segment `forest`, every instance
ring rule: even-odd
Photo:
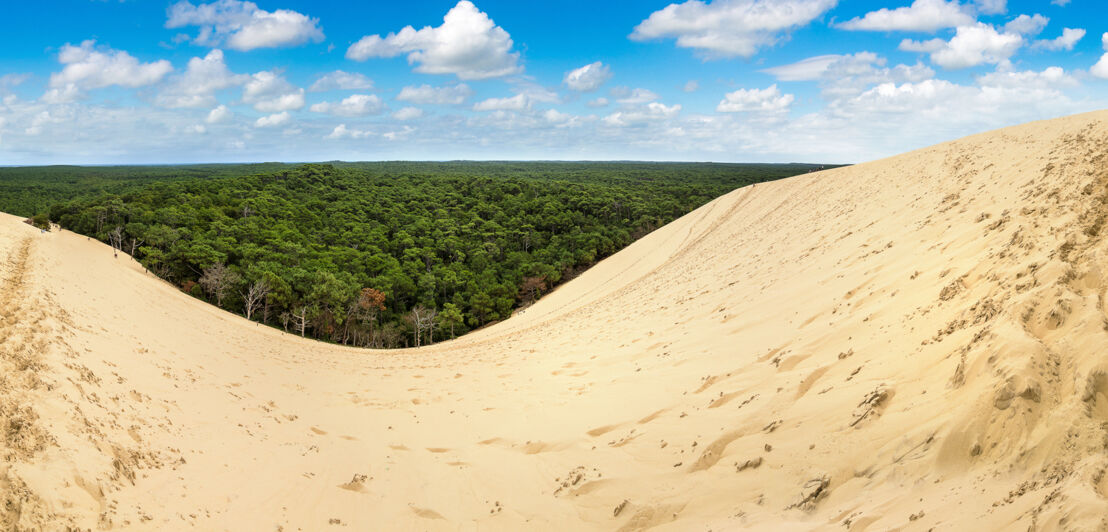
[[[464,162],[448,163],[383,162],[262,166],[261,172],[223,177],[211,169],[193,175],[141,176],[142,172],[55,179],[54,195],[67,196],[46,207],[22,210],[20,214],[104,241],[119,253],[132,255],[151,272],[192,295],[256,321],[300,335],[343,344],[379,348],[419,346],[451,338],[505,318],[592,265],[653,230],[735,188],[812,171],[814,165],[782,164]],[[12,199],[2,195],[19,187],[0,187],[0,205]],[[98,187],[92,194],[79,184],[91,179]],[[259,167],[246,166],[218,171],[252,171]]]

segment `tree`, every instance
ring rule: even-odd
[[[413,329],[413,336],[415,347],[420,347],[423,334],[424,331],[429,331],[433,334],[433,327],[437,312],[434,308],[429,309],[421,305],[416,305],[410,311],[407,318]]]
[[[310,317],[310,308],[306,305],[299,305],[290,316],[296,321],[294,323],[299,329],[301,336],[305,338],[305,333],[308,321]]]
[[[113,253],[115,257],[118,257],[118,252],[121,248],[123,239],[123,226],[116,226],[109,234],[109,240],[110,244],[113,249]]]
[[[438,315],[439,326],[444,328],[448,327],[450,331],[450,335],[451,339],[455,338],[455,326],[461,326],[464,322],[464,318],[458,306],[452,303],[445,303],[442,311]]]
[[[248,287],[242,295],[244,303],[244,309],[247,320],[251,320],[254,312],[261,308],[270,290],[267,282],[263,279],[258,279]]]
[[[525,277],[520,288],[520,299],[524,302],[529,304],[538,299],[546,288],[546,281],[544,277],[538,276]]]
[[[218,262],[203,270],[203,273],[199,280],[201,286],[209,296],[215,298],[217,306],[222,307],[224,298],[229,291],[239,282],[239,275],[221,262]]]

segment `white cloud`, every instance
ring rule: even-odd
[[[522,94],[526,96],[527,100],[534,103],[560,103],[561,99],[557,92],[551,90],[539,84],[522,79],[511,80],[513,86],[512,90],[518,94]]]
[[[225,105],[220,105],[210,111],[205,121],[209,124],[215,124],[224,122],[231,118],[232,114]]]
[[[356,139],[369,137],[372,133],[367,131],[347,128],[345,124],[340,124],[333,129],[331,133],[326,136],[327,139],[333,139],[352,138]]]
[[[1064,87],[1075,87],[1079,85],[1077,79],[1066,73],[1062,67],[1053,66],[1047,68],[1040,72],[1030,71],[999,71],[979,76],[977,82],[979,86],[984,87],[1015,89],[1032,89],[1049,90]]]
[[[503,98],[490,98],[475,104],[473,108],[476,111],[514,110],[516,111],[525,109],[530,106],[530,102],[525,94],[517,94],[516,96]]]
[[[390,131],[382,134],[383,138],[390,141],[402,140],[416,130],[409,126],[404,126],[401,130],[395,131]]]
[[[1097,63],[1090,68],[1090,73],[1094,76],[1105,79],[1108,79],[1108,53],[1105,53],[1101,57]],[[1108,33],[1104,33],[1102,36],[1102,47],[1108,52]]]
[[[809,81],[821,79],[830,65],[842,59],[844,56],[831,54],[833,55],[823,55],[811,57],[794,63],[765,69],[761,71],[771,74],[779,81]]]
[[[1021,15],[1005,24],[1004,28],[1005,32],[1023,35],[1032,36],[1039,34],[1046,27],[1049,22],[1048,18],[1038,14],[1031,16],[1022,13]]]
[[[652,91],[642,88],[636,88],[632,90],[628,90],[625,88],[618,88],[612,91],[612,94],[617,97],[617,102],[624,105],[634,105],[641,104],[657,100],[661,97]]]
[[[969,25],[975,22],[974,16],[956,0],[914,0],[910,6],[892,9],[884,8],[870,12],[859,18],[852,19],[837,25],[840,29],[868,31],[895,31],[934,32],[941,29]]]
[[[905,39],[899,46],[900,50],[930,53],[931,62],[948,69],[960,69],[985,64],[1007,64],[1009,59],[1025,42],[1020,34],[997,32],[991,25],[977,22],[975,25],[958,27],[955,35],[949,42],[938,39],[921,42]]]
[[[283,77],[271,71],[262,71],[252,75],[250,80],[246,84],[243,91],[243,102],[251,105],[260,112],[272,113],[276,112],[301,109],[305,104],[304,89],[291,86]]]
[[[205,134],[207,130],[205,126],[201,124],[196,124],[186,128],[184,132],[191,134],[201,135]]]
[[[721,112],[760,112],[773,113],[786,111],[796,98],[791,94],[783,94],[775,84],[765,89],[742,89],[727,93],[717,106],[716,111]]]
[[[642,126],[652,122],[675,118],[683,107],[679,104],[668,106],[658,102],[650,102],[644,106],[627,110],[622,110],[605,116],[602,120],[604,124],[615,127]]]
[[[340,102],[323,102],[315,104],[310,107],[311,111],[319,113],[327,113],[336,116],[360,116],[370,114],[379,114],[385,109],[382,101],[377,95],[355,94],[344,99]]]
[[[26,73],[10,73],[8,74],[0,75],[0,89],[9,89],[18,86],[22,84],[32,77],[31,75]]]
[[[424,113],[421,108],[413,107],[405,107],[396,111],[391,115],[393,119],[403,121],[414,119],[422,117]]]
[[[53,113],[49,110],[41,111],[34,115],[31,121],[30,126],[25,129],[24,133],[29,136],[37,136],[42,134],[44,130],[44,126],[59,124],[64,124],[67,120],[66,116]]]
[[[1052,0],[1050,4],[1061,6],[1065,6],[1069,4],[1071,0]]]
[[[251,78],[247,75],[233,74],[224,63],[223,51],[216,49],[211,51],[203,58],[195,57],[190,60],[184,73],[172,80],[171,84],[160,92],[156,102],[163,107],[176,108],[189,108],[210,107],[216,103],[215,92],[242,84]]]
[[[336,70],[322,76],[313,83],[309,89],[310,92],[318,92],[334,90],[368,90],[373,88],[373,81],[364,75],[359,73],[351,73],[340,70]]]
[[[580,67],[565,74],[563,82],[566,86],[573,90],[584,92],[594,91],[610,79],[612,75],[608,66],[599,61]]]
[[[262,128],[266,128],[279,126],[288,123],[291,118],[290,114],[286,111],[269,115],[258,118],[255,123],[255,127]]]
[[[1086,35],[1086,30],[1078,28],[1064,28],[1062,35],[1054,39],[1036,41],[1031,47],[1035,49],[1043,49],[1053,51],[1062,51],[1060,50],[1072,51],[1077,43]]]
[[[587,105],[594,108],[603,107],[609,105],[609,100],[604,97],[599,97],[595,99],[588,102]]]
[[[629,38],[640,41],[663,38],[675,38],[677,46],[696,49],[709,58],[734,56],[751,57],[761,48],[776,44],[788,30],[806,25],[837,4],[837,0],[718,0],[709,4],[698,0],[689,0],[679,4],[673,4],[653,13],[636,27]]]
[[[696,80],[690,80],[683,86],[683,91],[689,93],[697,91],[699,88],[699,82]]]
[[[49,89],[41,96],[41,101],[45,103],[56,104],[72,102],[81,97],[81,92],[77,85],[71,83],[61,87]]]
[[[560,112],[554,109],[548,109],[543,114],[544,119],[552,123],[559,124],[568,122],[573,116],[569,114]]]
[[[396,100],[419,104],[459,105],[471,98],[473,91],[465,84],[442,87],[433,87],[426,84],[418,86],[404,86],[396,98]]]
[[[176,28],[188,26],[197,26],[201,29],[193,42],[206,46],[216,46],[225,43],[230,48],[241,51],[247,51],[255,49],[300,45],[309,41],[321,42],[324,36],[318,20],[294,11],[282,9],[271,12],[260,9],[252,2],[233,0],[219,0],[207,4],[193,5],[188,0],[183,0],[169,7],[166,28]]]
[[[886,66],[886,59],[871,52],[862,51],[854,54],[814,56],[794,63],[762,70],[773,75],[780,81],[819,81],[825,97],[835,98],[856,95],[874,85],[890,82],[898,83],[922,81],[934,77],[935,73],[932,69],[922,64],[909,65],[899,64],[890,68]]]
[[[1007,0],[975,0],[975,3],[979,12],[983,14],[992,15],[997,15],[1007,13]]]
[[[505,76],[521,72],[522,68],[518,63],[519,53],[511,51],[513,44],[509,34],[467,0],[462,0],[444,16],[443,25],[436,27],[428,26],[418,30],[408,26],[383,38],[378,35],[368,35],[349,47],[345,57],[361,62],[374,57],[394,57],[405,53],[409,63],[416,64],[415,72],[434,74],[453,74],[464,80],[485,79]]]
[[[59,72],[51,74],[49,82],[50,89],[44,97],[48,101],[56,103],[71,101],[79,96],[82,90],[102,88],[114,85],[133,88],[149,85],[162,80],[173,68],[165,59],[144,64],[126,52],[104,48],[100,50],[96,49],[94,40],[85,40],[80,46],[64,45],[58,55],[58,61],[66,66]]]

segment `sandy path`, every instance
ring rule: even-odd
[[[0,524],[197,530],[458,529],[734,529],[1044,528],[1093,529],[1107,525],[1108,380],[1103,223],[1108,215],[1108,178],[1104,172],[1108,113],[1095,113],[1001,130],[871,163],[740,189],[645,237],[512,319],[454,342],[399,352],[368,352],[311,342],[251,323],[191,299],[100,244],[66,232],[42,234],[10,217],[0,218],[0,351],[5,382],[0,394],[0,426],[8,427],[0,478],[4,499]]]

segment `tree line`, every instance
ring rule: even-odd
[[[383,348],[418,346],[448,339],[510,316],[514,309],[531,303],[554,287],[649,232],[738,186],[805,173],[813,165],[739,165],[616,163],[376,163],[308,164],[260,174],[156,181],[118,193],[84,195],[52,205],[38,216],[110,244],[118,252],[132,255],[150,271],[192,295],[256,321],[300,335],[348,345]]]

